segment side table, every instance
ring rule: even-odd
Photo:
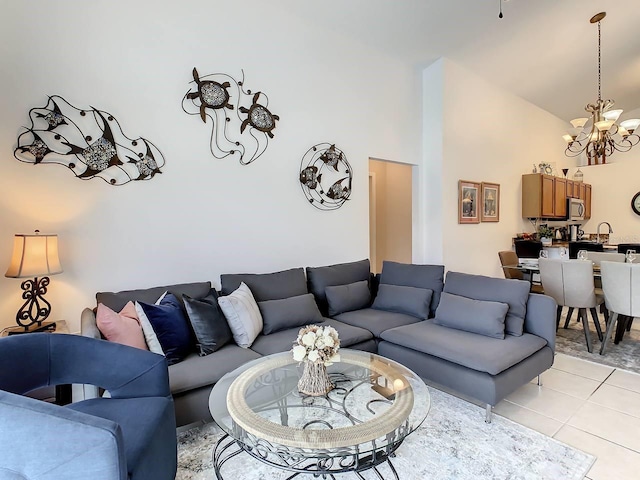
[[[52,402],[62,406],[72,402],[72,387],[69,383],[64,385],[55,385],[55,393],[53,387],[46,387],[32,391],[28,395],[28,396],[42,400]],[[55,322],[55,327],[45,332],[58,333],[70,334],[69,329],[65,320],[59,320]],[[7,327],[0,331],[0,337],[5,337],[23,331],[23,327],[17,326],[10,326],[12,327]]]

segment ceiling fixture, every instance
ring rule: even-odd
[[[590,18],[590,23],[597,23],[598,27],[598,98],[596,104],[589,104],[584,108],[592,116],[588,118],[578,118],[571,120],[572,128],[562,137],[567,141],[566,156],[573,157],[585,153],[589,165],[607,164],[607,158],[616,151],[625,152],[629,150],[640,141],[640,137],[635,132],[640,124],[640,119],[630,119],[617,123],[618,119],[622,113],[623,109],[612,109],[614,100],[602,100],[601,93],[601,44],[600,21],[606,17],[606,12],[601,12]]]

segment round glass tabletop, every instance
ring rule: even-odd
[[[338,459],[338,468],[345,469],[352,464],[361,465],[363,455],[377,459],[390,455],[402,442],[404,438],[420,426],[427,416],[430,406],[430,397],[426,385],[415,373],[395,361],[368,352],[340,349],[341,361],[326,368],[335,388],[325,396],[311,397],[298,392],[297,385],[303,366],[294,361],[290,352],[272,355],[250,362],[227,374],[213,387],[209,400],[209,408],[215,422],[245,450],[264,461],[277,465],[288,464],[291,459],[310,458]]]

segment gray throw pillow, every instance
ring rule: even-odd
[[[369,280],[371,275],[370,268],[370,263],[368,259],[359,261],[319,267],[307,267],[306,271],[309,292],[314,294],[317,303],[322,314],[325,315],[328,313],[328,308],[325,290],[329,286],[336,286],[345,285],[364,280]]]
[[[357,282],[345,285],[329,286],[325,288],[325,293],[328,306],[328,312],[329,316],[334,316],[345,312],[357,310],[370,306],[371,296],[367,280]]]
[[[505,334],[505,318],[510,305],[506,303],[476,300],[443,292],[433,322],[439,325],[504,340]]]
[[[444,292],[462,296],[470,299],[498,302],[508,304],[509,308],[505,319],[505,330],[508,335],[521,336],[523,331],[530,286],[529,281],[497,278],[449,271],[446,276],[446,281],[444,287]]]
[[[309,293],[284,299],[273,300],[258,302],[259,307],[263,318],[263,334],[267,335],[272,333],[290,328],[323,322],[324,320],[315,302],[313,295]]]
[[[384,284],[380,284],[377,295],[371,308],[385,311],[406,314],[425,320],[429,317],[429,310],[433,291],[429,289]]]
[[[209,294],[205,297],[197,300],[186,295],[182,296],[186,312],[196,337],[198,347],[200,356],[204,356],[214,352],[226,344],[232,341],[232,333],[225,317],[218,305],[218,295],[215,289],[211,289]]]

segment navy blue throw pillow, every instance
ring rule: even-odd
[[[179,301],[173,294],[169,293],[164,296],[159,305],[155,305],[139,302],[150,322],[161,346],[169,365],[177,363],[183,360],[190,352],[192,348],[192,343],[191,332]]]

